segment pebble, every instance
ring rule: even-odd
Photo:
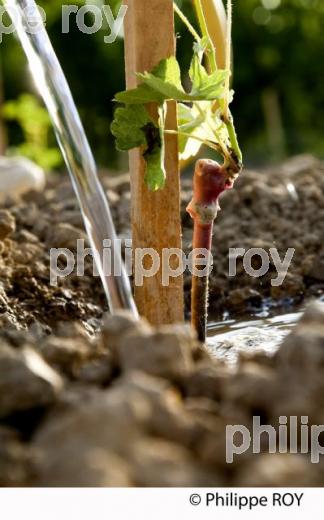
[[[82,239],[86,242],[86,236],[84,232],[77,228],[69,224],[64,223],[60,223],[50,227],[47,234],[46,241],[49,247],[54,248],[66,248],[74,252],[77,248],[77,241]],[[87,247],[85,243],[83,247]]]
[[[305,313],[297,326],[292,332],[284,341],[275,356],[275,361],[281,370],[289,373],[293,372],[301,374],[305,385],[307,379],[311,385],[315,377],[322,377],[322,371],[324,367],[324,303],[318,302],[314,302],[307,307]]]
[[[9,211],[5,210],[0,210],[0,241],[5,239],[9,236],[15,231],[16,227],[15,219],[14,218]]]
[[[147,334],[131,333],[122,339],[117,346],[117,350],[121,368],[126,371],[137,370],[141,370],[147,373],[155,376],[168,378],[172,380],[180,380],[185,376],[192,371],[193,365],[193,356],[192,356],[194,341],[189,327],[176,328],[168,327],[161,327],[159,331]]]
[[[66,338],[49,336],[42,344],[39,349],[40,352],[46,361],[52,366],[54,366],[61,370],[64,374],[72,376],[76,374],[79,368],[92,356],[92,352],[94,349],[86,339],[82,338]]]
[[[34,349],[27,347],[20,349],[15,349],[1,343],[0,348],[0,417],[5,417],[13,413],[39,407],[45,407],[54,403],[63,388],[63,382],[60,376],[51,368],[47,364]]]
[[[14,197],[18,197],[31,190],[42,191],[45,186],[45,173],[41,168],[31,161],[22,157],[16,157],[12,158],[6,157],[0,157],[0,203],[8,196]]]
[[[316,464],[312,464],[308,455],[304,456],[291,454],[268,454],[264,453],[260,455],[255,454],[250,459],[250,463],[245,465],[238,475],[234,485],[240,487],[262,487],[266,488],[277,487],[306,487],[319,485],[320,480],[320,476],[318,468]]]
[[[9,427],[0,426],[0,487],[17,487],[28,486],[33,473],[32,462],[32,456],[30,448],[19,439],[17,432]]]

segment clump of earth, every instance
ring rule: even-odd
[[[7,198],[0,207],[0,486],[322,486],[324,481],[324,462],[311,463],[311,452],[301,454],[299,432],[295,452],[281,453],[269,454],[267,435],[261,438],[260,453],[253,453],[251,448],[234,458],[231,464],[226,461],[226,429],[228,425],[240,425],[251,432],[254,415],[260,417],[261,424],[272,425],[278,433],[279,417],[287,417],[306,418],[309,426],[323,424],[324,304],[312,303],[299,323],[276,350],[268,351],[262,344],[239,354],[234,365],[212,354],[194,338],[188,326],[171,326],[154,329],[144,321],[137,322],[128,314],[109,317],[99,279],[92,276],[92,262],[88,259],[84,277],[72,275],[61,280],[56,288],[49,284],[49,248],[69,248],[74,252],[77,238],[85,238],[80,214],[68,178],[50,177],[43,192],[30,192],[17,200]],[[305,298],[318,298],[324,290],[324,165],[313,157],[303,156],[291,160],[273,170],[258,172],[246,171],[237,184],[236,190],[224,196],[215,231],[214,270],[211,279],[210,312],[215,316],[253,312],[269,300],[273,305],[298,304]],[[296,251],[284,285],[273,288],[271,280],[276,274],[273,266],[269,273],[260,279],[248,277],[239,265],[237,277],[228,278],[228,247],[277,249],[282,258],[290,246]],[[103,177],[119,236],[129,237],[129,179]],[[191,195],[189,182],[183,181],[184,246],[190,251],[191,222],[184,212]],[[188,298],[190,279],[186,277],[186,293]]]

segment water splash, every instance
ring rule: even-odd
[[[78,199],[95,260],[108,301],[110,311],[113,313],[119,309],[129,309],[137,316],[137,310],[132,296],[130,284],[119,252],[115,245],[116,235],[111,214],[105,194],[98,178],[96,165],[77,110],[65,77],[43,24],[37,7],[34,0],[4,0],[5,5],[16,29],[19,39],[27,57],[32,75],[36,85],[46,105],[51,118],[58,142],[71,178],[74,189]],[[111,240],[111,264],[108,275],[103,254],[103,242],[106,238]],[[28,21],[32,18],[37,24],[37,30],[28,31]]]
[[[225,361],[231,365],[235,364],[239,357],[240,353],[245,353],[261,351],[271,354],[275,352],[283,340],[297,323],[303,314],[303,308],[299,311],[265,318],[252,318],[243,321],[229,320],[217,323],[212,323],[209,325],[207,346],[209,351],[215,357]]]

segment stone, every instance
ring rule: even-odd
[[[38,244],[39,244],[39,240],[37,236],[30,232],[24,229],[20,229],[22,230],[16,232],[15,235],[15,240],[19,241],[19,243]]]
[[[40,223],[40,216],[39,210],[35,203],[28,204],[20,204],[12,207],[12,212],[14,215],[17,223],[19,227],[22,225],[28,228],[32,228]],[[42,223],[45,219],[47,222],[48,217],[44,215],[44,219],[41,219]]]
[[[32,477],[32,456],[30,448],[21,442],[17,434],[14,430],[0,425],[0,487],[15,487],[28,486]]]
[[[66,223],[71,225],[75,228],[77,228],[83,230],[84,228],[84,223],[82,215],[79,209],[74,209],[76,210],[66,210],[60,213],[58,213],[57,218],[58,221]]]
[[[275,356],[275,361],[281,370],[290,372],[294,371],[303,375],[303,381],[307,376],[311,380],[317,374],[321,374],[324,366],[324,304],[319,302],[314,302],[308,306],[302,318],[292,332],[290,333],[282,344]]]
[[[204,417],[208,415],[215,416],[219,414],[220,408],[220,404],[206,397],[190,397],[186,398],[184,402],[185,410],[196,415],[202,416]]]
[[[39,455],[38,464],[35,469],[36,475],[33,481],[33,485],[39,487],[105,487],[130,487],[132,484],[130,467],[128,463],[116,454],[112,453],[105,449],[80,444],[77,438],[75,443],[69,442],[61,444],[59,450],[60,454],[54,454],[54,452]]]
[[[264,453],[260,454],[255,454],[250,458],[250,462],[243,466],[239,472],[234,482],[233,486],[254,487],[305,487],[314,486],[319,479],[319,472],[316,464],[311,463],[309,455],[281,454],[275,454]]]
[[[101,332],[99,341],[105,351],[109,350],[112,354],[114,360],[116,360],[117,352],[117,348],[121,341],[131,333],[148,334],[152,329],[146,320],[138,319],[129,311],[120,311],[113,315],[106,313],[103,318],[101,326]]]
[[[25,265],[29,265],[42,255],[42,249],[40,245],[29,243],[23,243],[19,245],[19,249],[14,250],[12,253],[12,259],[18,264]]]
[[[303,277],[293,272],[292,273],[288,272],[283,282],[280,286],[272,286],[270,292],[272,298],[278,299],[301,298],[305,291],[305,286],[303,281]]]
[[[133,476],[136,486],[145,487],[204,487],[220,486],[225,483],[218,474],[210,471],[195,461],[189,451],[182,447],[173,443],[160,439],[152,439],[144,437],[133,444],[130,458],[133,468]]]
[[[248,287],[240,288],[231,291],[226,301],[226,305],[231,308],[240,309],[245,308],[247,304],[258,305],[261,303],[261,296],[259,292],[255,290]]]
[[[243,364],[238,373],[230,380],[228,380],[223,392],[223,398],[226,402],[246,410],[255,415],[266,414],[270,411],[274,401],[279,398],[280,390],[279,392],[278,377],[275,371],[269,367],[264,366],[260,366],[252,361]]]
[[[39,455],[38,459],[37,476],[34,482],[35,486],[108,486],[123,486],[130,485],[131,479],[128,466],[129,454],[136,439],[140,438],[148,423],[153,411],[150,401],[137,392],[130,394],[122,384],[118,384],[108,391],[95,391],[91,399],[84,401],[82,392],[80,396],[80,402],[55,413],[45,421],[34,437],[33,448]]]
[[[42,343],[39,349],[40,352],[46,361],[51,365],[68,375],[75,375],[80,367],[92,356],[91,345],[83,338],[75,337],[77,338],[66,338],[50,336]]]
[[[7,196],[18,197],[31,190],[40,191],[44,189],[45,185],[45,173],[41,168],[31,161],[26,158],[20,157],[6,157],[0,156],[0,202],[2,202]]]
[[[0,240],[4,240],[14,232],[16,228],[15,218],[14,217],[9,211],[5,210],[0,210]]]
[[[298,331],[298,328],[304,326],[304,325],[309,326],[314,326],[319,327],[323,325],[324,313],[324,303],[319,301],[314,301],[309,303],[306,308],[296,327],[293,332]]]
[[[15,412],[18,412],[38,407],[45,407],[54,403],[63,387],[63,383],[61,377],[52,369],[47,364],[39,355],[36,351],[29,347],[25,347],[21,349],[14,349],[1,343],[0,350],[0,417],[5,417]]]
[[[114,372],[113,366],[111,361],[111,357],[108,353],[101,356],[97,359],[92,360],[85,363],[80,367],[75,376],[78,381],[92,385],[107,386],[110,381],[112,380]]]
[[[194,341],[189,327],[178,327],[166,326],[161,328],[156,332],[141,334],[134,332],[123,337],[117,346],[118,356],[121,368],[126,371],[137,370],[141,370],[155,376],[168,378],[172,380],[180,380],[192,371],[193,365],[193,361],[192,352]]]
[[[82,389],[73,396],[74,404],[54,414],[43,424],[35,438],[35,443],[44,449],[51,450],[58,444],[78,442],[105,448],[118,453],[124,453],[128,448],[130,442],[148,427],[153,411],[153,406],[149,397],[145,397],[142,392],[134,389],[132,395],[124,381],[119,381],[107,390],[94,389],[88,399],[84,399],[84,393]]]
[[[119,195],[116,191],[110,189],[106,191],[106,194],[110,205],[114,205],[118,204],[119,200],[120,200],[120,196]]]
[[[231,416],[224,416],[220,415],[213,417],[200,414],[195,414],[197,423],[197,434],[195,441],[191,446],[196,458],[209,467],[213,467],[214,471],[221,471],[225,477],[228,467],[226,459],[227,426],[231,424],[239,424],[246,425],[246,417],[242,414],[234,414]],[[239,445],[241,441],[241,436],[234,438],[234,443]],[[240,462],[244,464],[247,454],[242,454]]]
[[[77,248],[77,240],[86,240],[86,236],[84,232],[80,230],[69,224],[63,223],[59,223],[49,228],[46,239],[47,244],[52,248],[66,248],[74,252]],[[83,247],[87,247],[85,243]]]
[[[184,386],[185,396],[192,398],[208,398],[214,401],[219,402],[223,396],[225,385],[228,380],[231,381],[232,375],[229,369],[224,365],[214,363],[202,363],[201,365],[197,366],[193,373],[191,374],[185,379]]]
[[[150,402],[153,412],[149,418],[148,427],[150,432],[159,437],[187,446],[191,446],[199,436],[200,430],[197,426],[195,420],[185,408],[179,391],[169,382],[165,379],[153,377],[143,372],[129,372],[123,377],[121,382],[130,395],[137,394]]]

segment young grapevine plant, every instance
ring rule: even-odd
[[[194,273],[192,279],[191,310],[192,325],[201,341],[205,341],[206,333],[208,298],[208,274],[200,273],[202,265],[199,251],[206,250],[211,251],[213,224],[219,208],[218,200],[221,193],[232,186],[242,167],[242,155],[239,147],[231,113],[229,107],[234,92],[230,89],[232,8],[231,0],[227,2],[226,66],[224,70],[217,68],[215,47],[210,37],[201,0],[193,0],[196,10],[202,35],[200,36],[175,3],[174,10],[187,27],[194,38],[193,55],[189,71],[190,89],[185,89],[182,83],[180,66],[175,57],[162,60],[151,72],[138,73],[139,87],[118,93],[114,99],[124,105],[116,110],[111,129],[117,140],[117,149],[124,151],[140,146],[146,164],[145,182],[153,192],[164,187],[166,176],[164,164],[165,136],[172,133],[178,136],[180,160],[195,157],[203,144],[217,152],[223,159],[223,165],[209,159],[200,159],[196,164],[193,183],[193,197],[187,209],[194,222],[193,247],[193,261]],[[176,102],[178,129],[174,130],[168,129],[166,123],[168,105],[170,101]],[[152,103],[159,108],[152,118],[150,107]]]

